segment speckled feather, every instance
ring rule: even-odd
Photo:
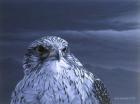
[[[24,58],[24,62],[23,66],[25,70],[25,74],[23,79],[18,83],[15,89],[12,94],[11,104],[110,104],[110,101],[108,93],[102,82],[98,79],[91,73],[85,70],[83,66],[80,62],[74,55],[69,52],[61,57],[60,61],[51,61],[47,60],[45,63],[41,63],[38,58],[33,56],[32,54],[33,54],[31,50],[35,47],[39,45],[43,45],[44,47],[53,46],[60,49],[67,46],[68,48],[68,43],[63,39],[58,37],[52,36],[47,36],[49,37],[44,37],[40,39],[35,41],[29,46],[28,51]]]

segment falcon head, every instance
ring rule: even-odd
[[[54,61],[58,61],[58,63],[61,59],[65,59],[65,57],[69,54],[68,43],[67,41],[59,37],[53,36],[47,36],[45,37],[44,37],[40,39],[36,40],[30,44],[24,57],[23,64],[23,68],[26,70],[35,70],[42,66],[45,63]]]

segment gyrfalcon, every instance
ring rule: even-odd
[[[81,63],[70,51],[67,41],[59,37],[55,36],[45,36],[47,37],[43,37],[40,39],[36,40],[30,44],[24,57],[23,64],[24,72],[24,76],[22,80],[18,83],[15,89],[12,94],[11,103],[9,104],[110,104],[110,100],[108,92],[101,80],[93,75],[92,73],[87,71]]]

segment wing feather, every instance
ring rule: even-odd
[[[95,90],[93,91],[95,91],[95,95],[98,100],[99,100],[100,104],[111,104],[108,91],[101,80],[97,78],[95,78],[94,81],[94,85],[93,86]]]

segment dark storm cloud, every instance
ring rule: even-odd
[[[30,31],[54,30],[104,30],[108,29],[119,30],[125,30],[134,29],[138,28],[139,22],[138,23],[138,18],[140,17],[138,13],[139,11],[139,3],[135,2],[69,2],[71,3],[63,2],[27,2],[29,3],[26,2],[22,3],[1,3],[0,6],[0,13],[2,14],[0,17],[0,26],[1,32]],[[132,19],[135,21],[130,21],[128,20]],[[124,19],[127,18],[127,20]]]
[[[126,2],[130,1],[131,3],[132,0],[116,0],[118,1],[114,0],[1,0],[0,2],[32,2],[41,1],[42,3],[42,1],[46,2],[50,1],[48,2],[88,2],[95,1],[102,2],[109,1],[113,2],[124,1],[128,1]],[[140,2],[139,1],[139,0],[133,0],[134,1]]]

